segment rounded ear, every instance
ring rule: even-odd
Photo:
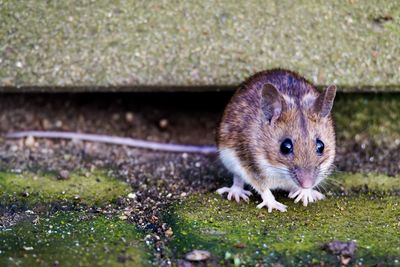
[[[325,89],[318,97],[315,101],[314,104],[314,112],[318,114],[322,117],[325,117],[329,115],[332,109],[334,100],[336,93],[337,89],[335,85],[331,85]]]
[[[280,116],[282,112],[286,110],[286,104],[284,99],[276,87],[271,84],[267,83],[268,84],[265,84],[262,90],[262,104],[261,106],[266,119],[271,124],[273,124]]]

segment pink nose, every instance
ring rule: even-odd
[[[313,181],[312,181],[308,179],[304,180],[301,180],[299,181],[302,188],[307,188],[305,189],[313,187]]]
[[[315,182],[314,171],[307,169],[303,169],[299,168],[295,170],[297,180],[299,184],[302,188],[312,188]]]

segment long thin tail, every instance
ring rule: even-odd
[[[74,139],[78,140],[95,142],[129,146],[139,148],[162,151],[195,153],[210,154],[217,153],[217,147],[210,145],[198,145],[189,145],[171,144],[148,141],[129,138],[113,136],[70,132],[48,131],[20,131],[18,132],[12,132],[5,135],[6,138],[21,138],[30,136],[38,138],[65,139]]]

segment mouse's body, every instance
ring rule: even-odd
[[[243,188],[245,182],[253,187],[261,196],[264,201],[256,207],[267,206],[268,210],[277,209],[285,212],[286,206],[276,201],[270,190],[279,189],[288,191],[291,198],[296,198],[295,202],[302,200],[304,205],[323,198],[322,194],[314,189],[331,171],[335,153],[335,135],[332,120],[330,114],[336,91],[336,86],[329,86],[324,92],[320,93],[306,80],[295,73],[287,70],[276,69],[257,73],[242,83],[226,108],[218,132],[218,147],[220,159],[226,167],[234,176],[234,182],[231,188],[226,187],[219,189],[218,194],[228,193],[228,199],[235,198],[237,202],[242,198],[246,200],[251,193]]]

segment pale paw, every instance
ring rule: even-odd
[[[288,196],[288,197],[294,199],[295,197],[295,203],[299,202],[300,200],[302,201],[304,206],[307,206],[309,202],[310,203],[320,200],[324,199],[325,197],[323,194],[315,190],[311,189],[300,189],[292,191],[291,191]]]
[[[232,187],[224,187],[217,190],[216,192],[221,195],[225,193],[228,193],[227,198],[228,200],[232,200],[232,196],[239,204],[241,198],[247,202],[249,201],[249,196],[253,194],[249,191],[245,190],[241,187],[233,185]]]
[[[266,200],[262,200],[264,201],[258,205],[257,204],[257,208],[261,209],[262,207],[266,206],[268,210],[269,213],[271,213],[273,209],[274,209],[278,210],[282,212],[286,212],[287,210],[287,206],[279,202],[278,202],[274,199],[270,199]]]

